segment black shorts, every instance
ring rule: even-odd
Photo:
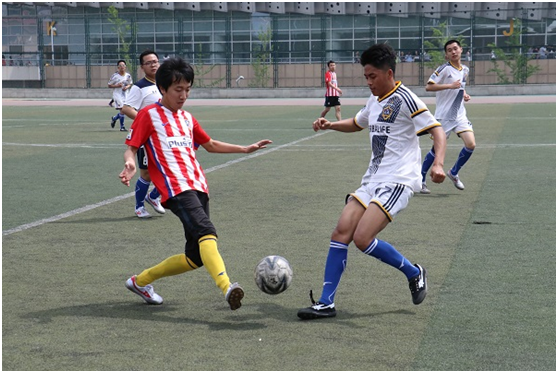
[[[339,106],[341,105],[340,101],[339,96],[326,96],[325,98],[325,102],[324,106],[327,107],[332,107]]]
[[[142,146],[138,149],[137,156],[138,164],[140,169],[148,169],[148,159],[146,151],[144,146]]]
[[[208,235],[213,235],[217,236],[215,228],[209,217],[209,195],[199,191],[189,190],[167,200],[164,207],[169,208],[181,221],[183,225],[186,239],[185,252],[187,259],[192,261],[199,267],[203,266],[200,254],[200,250],[198,241],[202,237]]]

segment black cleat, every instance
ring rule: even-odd
[[[111,128],[114,128],[115,126],[116,121],[116,120],[118,120],[113,117],[111,117]]]
[[[426,270],[416,263],[415,266],[419,271],[419,275],[414,277],[409,280],[409,286],[412,296],[413,303],[416,305],[422,303],[427,294],[427,275]]]
[[[120,130],[121,132],[125,132],[128,130],[124,127],[121,127]]]
[[[297,314],[298,317],[303,320],[309,320],[321,318],[336,317],[336,312],[335,308],[334,303],[327,305],[323,303],[319,302],[315,302],[312,295],[312,291],[310,291],[310,295],[311,301],[313,305],[307,308],[300,309]]]

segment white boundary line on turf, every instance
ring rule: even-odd
[[[3,231],[3,236],[7,236],[16,233],[35,227],[39,226],[66,218],[104,206],[134,196],[135,192],[131,192],[124,195],[119,196],[97,203],[89,205],[61,214],[48,218],[43,219],[30,223],[21,225],[17,227]],[[307,137],[296,140],[292,142],[275,147],[253,153],[247,156],[232,160],[216,166],[211,167],[205,170],[205,174],[251,159],[256,157],[265,155],[273,152],[296,144],[305,141],[310,140],[327,133],[333,133],[330,131],[324,131]]]

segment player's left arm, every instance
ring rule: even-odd
[[[210,153],[251,153],[256,151],[267,147],[273,141],[267,139],[261,140],[257,142],[247,146],[243,146],[220,141],[212,139],[200,145]]]

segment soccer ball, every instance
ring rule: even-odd
[[[260,290],[268,294],[276,295],[286,290],[290,285],[292,281],[293,273],[292,269],[288,261],[283,257],[276,255],[272,255],[264,258],[256,265],[254,276],[256,284]]]

